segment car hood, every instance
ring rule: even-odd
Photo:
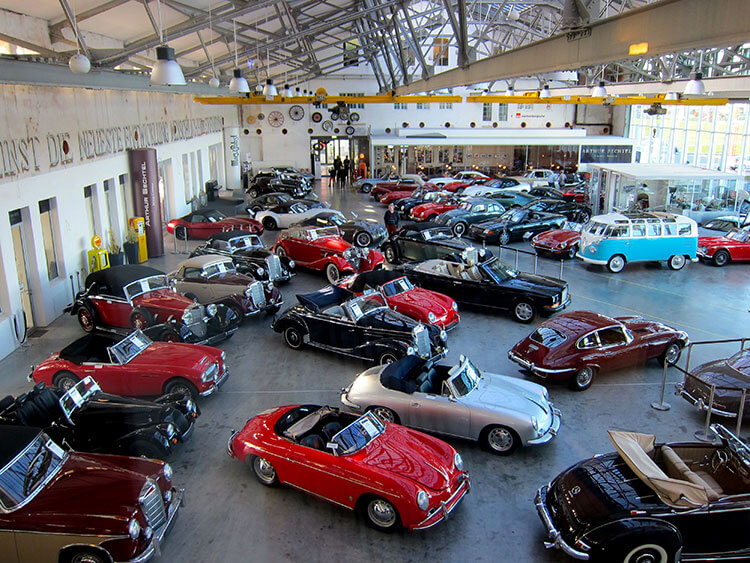
[[[517,277],[505,281],[503,285],[506,287],[511,287],[523,291],[552,296],[557,295],[561,290],[567,286],[565,281],[551,277],[523,272],[518,272]]]
[[[385,227],[378,222],[374,220],[362,219],[353,219],[344,224],[351,227],[359,228],[371,233],[373,233],[381,231],[385,231]]]
[[[534,241],[560,245],[566,242],[575,242],[580,240],[581,234],[575,231],[561,230],[554,230],[540,233],[534,237]]]
[[[264,259],[272,254],[268,249],[264,248],[253,248],[234,252],[230,256],[237,257],[263,259]]]
[[[724,248],[741,247],[748,246],[748,243],[743,243],[727,237],[722,236],[720,237],[698,237],[698,247],[715,248],[720,247]]]
[[[192,373],[201,374],[215,359],[206,354],[202,347],[183,343],[154,342],[127,364],[132,367],[137,367],[145,371],[176,372],[185,374]]]
[[[171,290],[161,289],[137,296],[133,301],[133,307],[140,306],[148,309],[165,310],[172,311],[178,321],[185,310],[193,305],[193,301],[186,297]],[[163,322],[167,319],[159,319],[159,322]]]
[[[541,428],[547,428],[551,422],[551,408],[548,401],[543,397],[543,388],[535,383],[533,387],[522,384],[530,382],[523,382],[517,378],[510,377],[493,374],[484,374],[477,389],[468,394],[465,400],[469,403],[496,411],[512,411],[529,416],[536,416]]]
[[[88,400],[81,409],[73,415],[75,425],[90,428],[103,428],[113,423],[116,418],[117,427],[128,427],[135,428],[149,424],[159,424],[167,420],[173,408],[168,404],[160,404],[153,402],[103,393],[99,393],[93,398]]]
[[[750,388],[750,349],[744,353],[727,359],[721,359],[703,364],[696,368],[692,373],[693,376],[709,385],[714,384],[718,387],[743,388]],[[737,395],[737,393],[729,390],[724,390],[726,394],[732,394]],[[721,391],[717,389],[717,393]]]
[[[361,463],[405,477],[423,486],[433,490],[441,490],[449,487],[451,475],[454,473],[452,452],[446,444],[441,444],[434,438],[392,423],[386,423],[386,431],[356,454]]]
[[[452,307],[453,299],[442,294],[420,288],[414,288],[389,298],[388,299],[390,306],[417,308],[429,312],[433,312],[438,318],[453,308]]]
[[[315,245],[337,254],[342,254],[346,250],[352,246],[342,238],[338,237],[327,237],[322,239],[315,241]]]

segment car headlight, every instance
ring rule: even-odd
[[[447,333],[445,330],[441,330],[439,334],[440,339],[444,342],[447,341]]]
[[[165,462],[163,468],[163,472],[166,479],[170,481],[172,480],[173,472],[172,468],[169,464]]]
[[[416,500],[419,508],[424,511],[429,508],[429,497],[425,491],[420,490],[417,494]]]
[[[452,304],[452,306],[453,310],[457,312],[458,310],[458,306],[456,302],[454,301]]]
[[[454,456],[454,464],[455,468],[459,471],[463,471],[463,461],[461,456],[457,451]]]
[[[593,246],[589,246],[589,252],[592,254],[596,253],[597,248],[596,247],[592,245]]]
[[[569,243],[568,241],[565,241],[560,244],[561,249],[562,248],[566,248],[567,247]]]
[[[259,276],[263,276],[264,275],[264,271],[263,268],[258,267],[256,270],[256,274]]]
[[[267,282],[265,287],[268,292],[269,290],[269,292],[273,290],[273,286],[274,287],[272,282]]]
[[[538,421],[536,417],[532,416],[531,419],[531,424],[534,431],[537,432],[539,431],[539,425]]]
[[[131,519],[128,525],[128,533],[131,539],[136,540],[140,534],[141,527],[137,520]]]
[[[704,253],[705,253],[707,249],[708,248],[704,246],[700,246],[699,248],[698,246],[698,251]]]
[[[186,405],[186,410],[190,413],[194,413],[195,411],[195,403],[191,400],[193,399],[188,399],[186,402],[185,407]]]
[[[176,435],[177,433],[176,427],[171,423],[170,422],[167,426],[167,432],[170,438]]]
[[[414,355],[416,354],[416,350],[413,346],[409,346],[407,349],[407,355]]]
[[[209,316],[212,317],[216,315],[218,311],[218,308],[216,304],[211,304],[206,307],[206,311]]]
[[[428,315],[428,319],[430,323],[435,323],[437,319],[436,315],[432,312],[429,312]]]
[[[172,499],[173,494],[171,489],[170,489],[166,491],[163,496],[166,504],[169,504]]]

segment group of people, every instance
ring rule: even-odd
[[[342,187],[346,185],[350,180],[352,172],[352,163],[348,156],[347,156],[342,163],[340,156],[336,156],[330,172],[331,181],[341,186]]]

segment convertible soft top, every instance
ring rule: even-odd
[[[318,312],[330,306],[340,304],[352,298],[353,294],[349,291],[340,287],[331,285],[315,292],[304,294],[296,294],[298,302],[308,309],[313,311]]]
[[[115,266],[89,274],[85,281],[85,287],[88,288],[93,284],[95,285],[95,292],[99,293],[103,292],[110,295],[124,297],[123,288],[127,285],[138,280],[153,276],[165,275],[164,272],[151,267],[129,264],[131,265],[121,265]]]
[[[350,290],[357,293],[362,293],[368,287],[373,288],[405,276],[403,274],[388,270],[382,269],[378,269],[359,273],[356,278],[349,287]]]
[[[389,389],[400,391],[410,394],[416,390],[417,386],[416,379],[424,370],[427,360],[417,356],[409,355],[397,361],[387,365],[380,374],[380,381],[383,386]]]

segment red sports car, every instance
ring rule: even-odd
[[[183,240],[186,232],[188,239],[206,240],[219,233],[236,229],[251,232],[259,235],[263,233],[263,227],[261,223],[249,217],[239,216],[229,217],[216,210],[204,209],[167,222],[167,230],[170,234],[174,234],[178,239]]]
[[[451,195],[447,195],[436,200],[415,206],[410,213],[410,219],[417,221],[433,221],[439,215],[447,211],[457,208],[462,201]]]
[[[561,190],[563,197],[566,201],[574,201],[577,203],[584,203],[586,199],[586,185],[580,186],[573,189],[565,189]]]
[[[214,347],[181,343],[169,343],[153,342],[140,331],[135,331],[123,339],[109,334],[91,334],[80,338],[45,360],[35,368],[29,378],[34,381],[56,386],[66,391],[87,376],[93,377],[103,392],[116,395],[139,396],[158,396],[169,393],[181,393],[194,399],[214,393],[228,378],[229,371],[226,365],[224,352]]]
[[[537,376],[554,380],[568,380],[572,389],[579,391],[587,389],[591,384],[596,373],[642,364],[653,358],[672,364],[678,360],[682,349],[689,343],[688,334],[660,323],[646,320],[640,317],[620,317],[612,318],[589,311],[574,311],[558,315],[540,324],[535,331],[514,346],[508,354],[509,358]]]
[[[381,201],[386,194],[396,191],[403,191],[412,192],[422,186],[416,183],[400,183],[381,183],[372,189],[371,195],[376,201]]]
[[[538,254],[549,254],[562,257],[574,258],[578,251],[581,235],[580,233],[583,225],[578,223],[568,223],[566,222],[561,229],[555,229],[537,234],[530,241],[531,245]]]
[[[716,266],[722,267],[729,262],[743,262],[750,261],[750,231],[746,230],[734,230],[721,237],[699,237],[698,242],[698,250],[697,255],[702,261],[709,262]]]
[[[272,250],[281,258],[290,257],[297,265],[320,271],[324,271],[329,282],[333,284],[337,283],[343,272],[352,274],[372,270],[384,263],[383,253],[372,249],[355,247],[343,239],[336,227],[324,227],[320,228],[304,226],[294,226],[282,232]]]
[[[420,196],[421,194],[440,190],[437,186],[428,183],[422,186],[421,186],[414,190],[397,190],[386,193],[379,199],[380,203],[387,205],[391,203],[394,203],[400,200],[415,196],[415,192],[419,192]]]
[[[380,269],[362,273],[343,280],[340,286],[358,295],[362,295],[369,291],[379,291],[385,298],[386,302],[390,308],[407,316],[427,324],[432,324],[446,330],[450,330],[458,325],[460,319],[456,302],[451,298],[443,294],[433,291],[416,287],[412,284],[408,278],[395,272]]]
[[[250,419],[241,431],[232,433],[228,443],[228,454],[249,466],[261,484],[268,486],[284,483],[348,509],[359,511],[371,527],[383,531],[392,531],[402,526],[411,531],[429,528],[446,519],[470,489],[469,473],[464,471],[462,458],[451,446],[440,440],[411,429],[383,421],[371,411],[359,417],[327,406],[304,405],[272,408]]]

